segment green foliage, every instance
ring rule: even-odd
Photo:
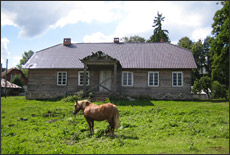
[[[141,37],[137,35],[133,35],[135,36],[125,37],[121,38],[123,39],[125,43],[131,43],[142,42],[146,42],[145,38]]]
[[[22,54],[22,59],[20,61],[19,65],[16,66],[21,70],[22,70],[23,74],[27,77],[28,77],[28,69],[22,69],[22,65],[23,67],[24,63],[25,65],[28,60],[34,53],[32,50],[27,51],[29,52],[24,52],[23,56]]]
[[[83,98],[83,91],[82,90],[73,95],[70,95],[62,99],[61,101],[66,102],[74,102],[78,100],[82,100]]]
[[[24,83],[23,85],[23,81],[21,75],[14,75],[13,79],[10,81],[10,82],[22,87],[23,87]]]
[[[211,74],[213,81],[215,80],[227,86],[228,86],[229,82],[229,1],[222,1],[221,3],[223,6],[220,10],[216,11],[216,12],[213,19],[215,21],[212,25],[212,29],[213,27],[212,33],[214,36],[212,41],[211,42],[212,60],[212,70]]]
[[[156,16],[153,23],[156,24],[151,27],[157,27],[154,30],[153,34],[147,42],[161,42],[161,40],[162,38],[164,42],[170,42],[170,41],[169,37],[167,33],[169,33],[168,30],[163,30],[162,27],[162,20],[163,22],[165,17],[163,17],[161,13],[160,15],[158,11],[157,14],[157,18]]]
[[[212,92],[211,97],[215,99],[222,98],[227,98],[227,92],[225,86],[221,84],[217,81],[214,81],[212,84]]]
[[[143,101],[139,100],[133,101],[129,101],[125,106],[125,101],[121,100],[112,101],[118,108],[120,117],[119,118],[120,127],[115,130],[115,137],[108,137],[108,122],[104,121],[95,121],[94,126],[95,134],[90,136],[89,128],[81,110],[76,116],[71,114],[74,108],[74,102],[25,100],[25,97],[3,97],[1,100],[1,153],[4,154],[98,154],[229,154],[229,104],[225,102],[214,103],[208,102],[176,101],[155,101],[147,100]],[[123,106],[119,106],[118,103],[123,103]],[[95,104],[103,104],[100,102],[95,102]],[[133,106],[127,104],[133,102]]]
[[[183,37],[179,40],[178,45],[179,46],[185,48],[189,50],[193,49],[192,48],[192,44],[193,44],[192,40],[191,40],[187,37]]]
[[[179,46],[187,49],[192,51],[195,61],[197,65],[197,69],[193,69],[192,72],[192,83],[194,83],[194,81],[199,79],[204,75],[203,70],[204,67],[208,72],[208,76],[211,77],[211,63],[212,61],[210,60],[212,56],[210,50],[210,42],[212,39],[211,37],[207,36],[202,44],[201,40],[199,40],[196,42],[192,42],[192,40],[187,37],[183,37],[179,40],[178,45]]]
[[[198,80],[195,81],[193,87],[192,91],[196,93],[199,92],[201,92],[202,89],[208,96],[209,97],[210,97],[209,93],[209,89],[211,90],[212,85],[212,81],[210,77],[206,76],[204,76]]]

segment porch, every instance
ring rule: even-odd
[[[121,66],[118,60],[113,58],[110,56],[100,51],[97,52],[93,54],[82,59],[81,58],[81,62],[84,64],[83,79],[83,90],[84,94],[91,92],[98,96],[103,96],[112,94],[113,95],[119,95],[119,84],[121,81]]]

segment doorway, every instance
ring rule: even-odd
[[[99,83],[103,82],[104,81],[112,76],[112,71],[110,70],[101,70],[100,72],[99,79]],[[105,82],[101,84],[103,86],[110,90],[111,90],[111,79],[110,79]],[[102,92],[109,92],[107,90],[100,86],[99,87],[99,91]]]

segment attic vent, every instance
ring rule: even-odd
[[[119,38],[114,38],[114,43],[119,43]]]
[[[63,43],[66,47],[67,46],[71,45],[71,38],[64,38]]]

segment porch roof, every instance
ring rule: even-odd
[[[52,69],[64,68],[68,69],[75,68],[84,69],[84,64],[80,61],[84,58],[91,55],[96,52],[101,51],[106,54],[113,58],[118,60],[123,68],[129,69],[133,68],[144,69],[188,69],[197,68],[194,58],[191,51],[169,43],[74,43],[69,46],[64,46],[63,44],[59,44],[39,51],[34,54],[28,61],[23,68],[37,69]]]

